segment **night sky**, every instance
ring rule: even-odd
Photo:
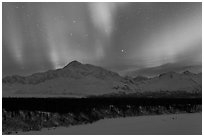
[[[202,63],[202,3],[3,3],[2,25],[2,60],[3,76],[16,74],[27,75],[35,72],[39,72],[62,67],[66,65],[73,60],[77,60],[83,63],[101,66],[114,71],[120,72],[142,68],[158,66],[169,63],[175,63],[181,65],[197,65]]]

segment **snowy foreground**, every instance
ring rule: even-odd
[[[100,120],[92,124],[80,125],[69,127],[58,127],[54,129],[42,129],[41,131],[19,132],[18,134],[55,134],[59,135],[60,134],[96,134],[94,135],[100,134],[98,135],[105,134],[118,134],[116,135],[125,134],[139,134],[137,135],[144,134],[150,135],[153,134],[162,134],[166,135],[175,134],[202,134],[202,113],[189,113],[187,114],[178,114],[164,115],[146,116],[130,117],[124,118],[120,118],[108,119]]]

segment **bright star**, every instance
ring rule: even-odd
[[[73,20],[73,23],[76,23],[76,20]]]

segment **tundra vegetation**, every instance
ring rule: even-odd
[[[174,114],[179,113],[193,113],[202,111],[202,98],[187,99],[183,98],[172,99],[164,98],[166,99],[158,98],[119,98],[121,97],[116,98],[108,97],[110,98],[100,97],[95,97],[93,98],[80,99],[56,98],[49,99],[43,98],[3,98],[2,127],[3,134],[10,134],[21,131],[41,130],[43,128],[49,128],[62,126],[67,127],[75,125],[90,123],[94,122],[98,120],[107,118],[126,117],[148,115]],[[24,103],[24,105],[21,104]]]

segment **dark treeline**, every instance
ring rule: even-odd
[[[121,98],[123,97],[115,98],[114,97],[108,98],[103,98],[100,97],[96,98],[3,98],[2,101],[3,101],[2,106],[5,110],[11,111],[24,110],[36,111],[57,112],[63,113],[64,112],[68,112],[81,111],[85,109],[88,109],[96,107],[105,107],[109,105],[112,105],[123,108],[122,107],[127,105],[140,106],[156,106],[160,105],[163,106],[167,106],[171,105],[179,107],[180,106],[191,105],[202,104],[202,99],[200,98],[190,98],[192,99],[186,98]]]

